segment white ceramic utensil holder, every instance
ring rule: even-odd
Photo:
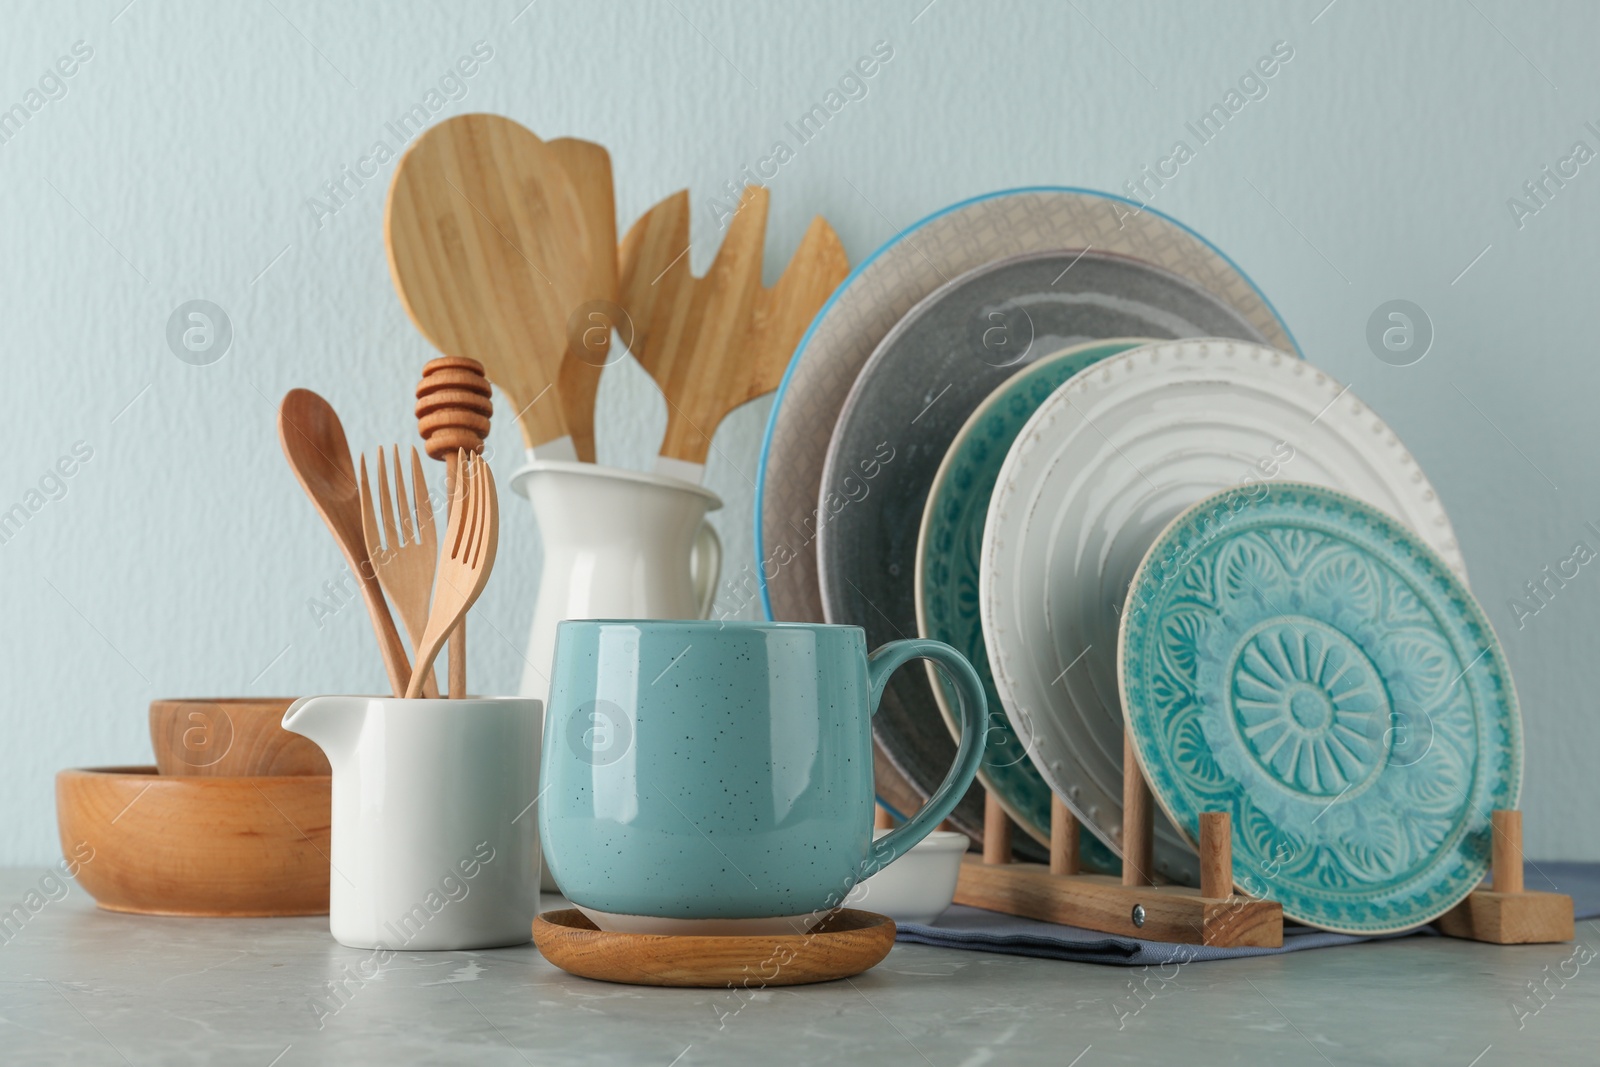
[[[332,768],[330,932],[343,945],[380,951],[461,950],[509,946],[530,942],[540,882],[536,800],[543,711],[538,701],[520,698],[408,699],[358,696],[321,696],[298,699],[284,715],[283,727],[312,739],[325,751]]]

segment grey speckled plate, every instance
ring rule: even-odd
[[[817,506],[824,455],[842,403],[863,363],[900,316],[942,283],[985,263],[1023,253],[1065,248],[1084,248],[1130,255],[1191,280],[1240,312],[1275,348],[1299,352],[1290,332],[1258,289],[1221,251],[1174,218],[1116,195],[1069,187],[1035,187],[990,193],[948,206],[900,231],[855,268],[818,315],[802,339],[775,396],[767,424],[757,476],[754,544],[763,605],[767,618],[815,622],[823,619],[816,565]],[[918,803],[914,794],[879,749],[874,749],[878,796],[902,813]]]
[[[867,361],[845,401],[826,455],[817,542],[820,586],[826,622],[862,626],[871,646],[917,634],[915,579],[917,536],[930,486],[950,444],[968,417],[995,388],[1032,361],[1086,340],[1137,336],[1163,338],[1222,336],[1255,341],[1261,336],[1240,314],[1192,283],[1129,257],[1077,250],[1019,256],[982,266],[937,289],[903,317]],[[893,674],[874,722],[875,736],[888,759],[922,800],[941,784],[956,752],[926,673],[912,670]],[[950,818],[963,832],[982,833],[982,787],[976,786]]]

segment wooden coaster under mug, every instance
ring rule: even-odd
[[[841,908],[809,932],[789,935],[733,936],[660,935],[615,933],[598,930],[577,908],[542,913],[533,923],[534,942],[547,960],[571,974],[596,980],[637,985],[715,988],[757,988],[817,983],[851,977],[872,968],[886,957],[895,942],[896,926],[888,917],[865,911]]]

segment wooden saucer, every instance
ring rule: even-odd
[[[889,917],[861,910],[840,909],[807,934],[752,936],[677,936],[601,932],[576,908],[539,914],[533,924],[533,940],[546,959],[569,973],[596,980],[652,986],[757,988],[815,983],[846,978],[866,971],[883,960],[893,946],[897,928]]]

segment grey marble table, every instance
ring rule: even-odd
[[[101,912],[75,885],[18,921],[12,912],[40,883],[44,870],[0,870],[0,1064],[207,1064],[278,1067],[312,1064],[562,1065],[634,1063],[664,1067],[716,1064],[921,1064],[968,1067],[989,1063],[1097,1067],[1110,1064],[1441,1064],[1463,1067],[1600,1062],[1600,923],[1583,922],[1574,944],[1499,948],[1435,938],[1416,938],[1277,956],[1140,970],[899,944],[878,968],[847,982],[740,994],[729,990],[664,990],[607,985],[567,976],[529,947],[485,952],[400,954],[375,975],[356,970],[372,954],[339,946],[327,933],[326,919],[193,920],[134,917]]]

